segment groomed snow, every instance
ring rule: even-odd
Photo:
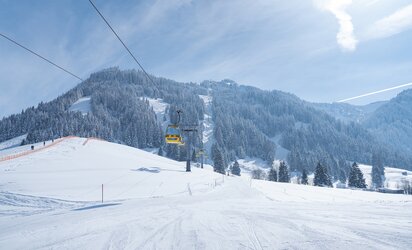
[[[34,146],[35,149],[41,148],[44,146],[44,142],[38,142],[40,143],[28,144],[23,146],[19,146],[11,147],[1,150],[0,151],[0,158],[4,157],[5,156],[12,155],[24,152],[31,150],[31,146]],[[52,143],[50,142],[52,141],[46,141],[45,144],[46,146]]]
[[[184,172],[185,162],[177,162],[134,148],[96,140],[91,140],[84,146],[85,138],[71,138],[44,150],[13,160],[0,162],[0,247],[6,249],[350,249],[409,249],[412,243],[412,196],[385,194],[352,190],[346,190],[249,180],[245,178],[223,176],[212,172],[209,165],[205,169],[193,168],[191,173]],[[105,202],[101,204],[101,184],[104,184]]]

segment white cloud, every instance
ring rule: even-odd
[[[353,51],[355,50],[358,42],[354,34],[354,27],[352,21],[352,17],[347,13],[346,8],[352,4],[352,0],[316,0],[315,3],[320,9],[328,11],[335,15],[339,23],[340,28],[338,33],[336,37],[338,43],[344,50]]]
[[[368,30],[366,35],[367,39],[376,39],[388,37],[402,32],[408,29],[412,28],[412,4],[404,7],[400,9],[392,14],[381,19],[375,22]]]

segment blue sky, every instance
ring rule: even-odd
[[[155,75],[185,82],[200,82],[204,80],[232,79],[241,84],[250,85],[269,90],[276,89],[293,93],[306,100],[317,102],[330,102],[394,86],[412,82],[412,5],[410,1],[400,0],[312,0],[308,1],[256,0],[173,0],[133,1],[95,0],[96,4],[142,63],[147,71]],[[86,0],[79,1],[65,0],[0,0],[0,31],[84,78],[88,77],[91,73],[110,66],[119,66],[123,69],[138,68]],[[78,84],[76,79],[42,61],[0,37],[0,117],[16,112],[42,101],[49,101]],[[352,101],[353,104],[362,104],[394,97],[402,88],[370,97]]]

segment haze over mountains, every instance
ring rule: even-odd
[[[389,102],[357,107],[346,104],[314,104],[304,101],[293,95],[279,91],[266,91],[253,87],[240,85],[228,79],[220,82],[206,81],[199,84],[191,83],[181,83],[163,78],[154,78],[155,85],[148,81],[142,72],[133,70],[122,71],[117,68],[110,68],[93,74],[85,81],[63,95],[48,103],[41,103],[36,107],[31,107],[20,113],[5,118],[0,121],[0,142],[26,134],[25,144],[32,143],[69,135],[87,137],[91,136],[139,148],[162,148],[165,156],[178,160],[185,160],[186,152],[184,148],[164,144],[164,123],[176,121],[176,109],[183,109],[182,124],[199,124],[199,132],[193,142],[199,149],[205,141],[203,136],[206,129],[213,129],[213,137],[209,142],[212,150],[219,149],[224,154],[224,160],[227,164],[236,159],[248,157],[256,157],[267,161],[269,166],[279,151],[286,152],[290,168],[298,170],[308,169],[312,171],[318,161],[323,162],[328,168],[332,176],[338,176],[340,170],[348,171],[349,162],[354,161],[370,164],[373,153],[380,153],[386,165],[412,169],[411,143],[410,137],[412,128],[411,117],[411,90],[405,91]],[[167,104],[163,117],[157,116],[148,99],[157,99]],[[204,101],[206,97],[210,102],[211,117],[206,119],[206,105]],[[73,103],[81,106],[82,110],[73,109]],[[205,122],[213,123],[213,127],[206,128]],[[87,100],[86,111],[81,101]]]

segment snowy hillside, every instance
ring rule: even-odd
[[[211,148],[214,142],[213,134],[214,126],[213,120],[212,117],[212,109],[211,105],[212,105],[213,98],[210,93],[209,95],[202,95],[198,96],[203,100],[205,106],[205,110],[204,119],[202,124],[203,128],[202,138],[203,146],[208,154],[211,155]]]
[[[91,112],[91,107],[90,100],[91,102],[91,97],[82,97],[74,103],[73,103],[69,109],[69,111],[76,112],[80,112],[84,115],[89,114],[87,113]]]
[[[165,128],[168,122],[169,118],[170,117],[166,116],[167,120],[165,121],[163,121],[164,118],[166,114],[166,108],[170,105],[166,103],[161,99],[146,98],[156,115],[158,121],[162,121],[163,122],[162,124],[164,128]]]
[[[10,161],[3,162],[1,167],[7,173],[1,177],[1,183],[10,183],[2,186],[2,191],[15,192],[26,195],[45,196],[60,199],[88,201],[101,199],[101,184],[104,184],[106,199],[111,200],[130,198],[139,198],[159,196],[169,196],[183,192],[188,193],[187,185],[191,183],[193,192],[203,188],[204,180],[209,179],[210,184],[214,183],[213,172],[207,171],[200,172],[198,177],[202,180],[200,185],[196,180],[185,177],[181,178],[181,182],[169,182],[165,180],[177,178],[185,169],[184,163],[175,162],[166,158],[156,156],[144,151],[121,145],[94,140],[88,140],[80,138],[69,138],[51,148]],[[152,185],[147,186],[147,182]]]
[[[335,118],[343,121],[348,123],[353,122],[361,123],[367,119],[380,107],[386,104],[388,101],[380,101],[361,106],[352,105],[345,103],[313,103],[312,106],[318,109],[324,111]]]
[[[20,146],[23,140],[26,139],[27,135],[26,133],[25,135],[19,136],[6,141],[0,143],[0,151],[6,149],[18,146]]]
[[[385,178],[384,187],[392,189],[402,189],[403,187],[403,181],[408,180],[411,184],[412,182],[412,171],[409,171],[402,169],[387,167],[385,167]],[[370,188],[371,186],[372,178],[371,176],[372,166],[371,166],[360,164],[359,167],[362,171],[364,175],[366,183]]]
[[[410,233],[412,222],[412,196],[396,195],[266,182],[216,174],[209,167],[205,169],[193,168],[191,173],[187,173],[183,162],[177,162],[130,147],[92,139],[76,138],[64,138],[58,143],[39,151],[10,160],[0,162],[0,247],[7,249],[317,249],[321,248],[328,249],[368,248],[377,249],[408,249],[412,243]],[[104,204],[100,202],[102,183],[104,187]]]
[[[391,189],[402,189],[405,181],[409,181],[409,183],[412,183],[412,171],[407,171],[409,170],[387,167],[385,167],[385,176],[384,187]],[[242,177],[251,178],[251,171],[255,169],[262,169],[266,174],[269,170],[268,163],[258,158],[247,158],[245,159],[239,159],[237,160],[240,166],[241,170]],[[372,186],[371,181],[372,179],[371,174],[372,166],[363,164],[359,164],[359,168],[360,168],[364,176],[368,188]],[[296,176],[293,176],[293,172],[291,172],[291,183],[299,183]],[[312,173],[308,175],[308,181],[312,186],[313,182],[314,174]],[[275,160],[273,164],[274,168],[278,169],[280,162],[279,160]]]

